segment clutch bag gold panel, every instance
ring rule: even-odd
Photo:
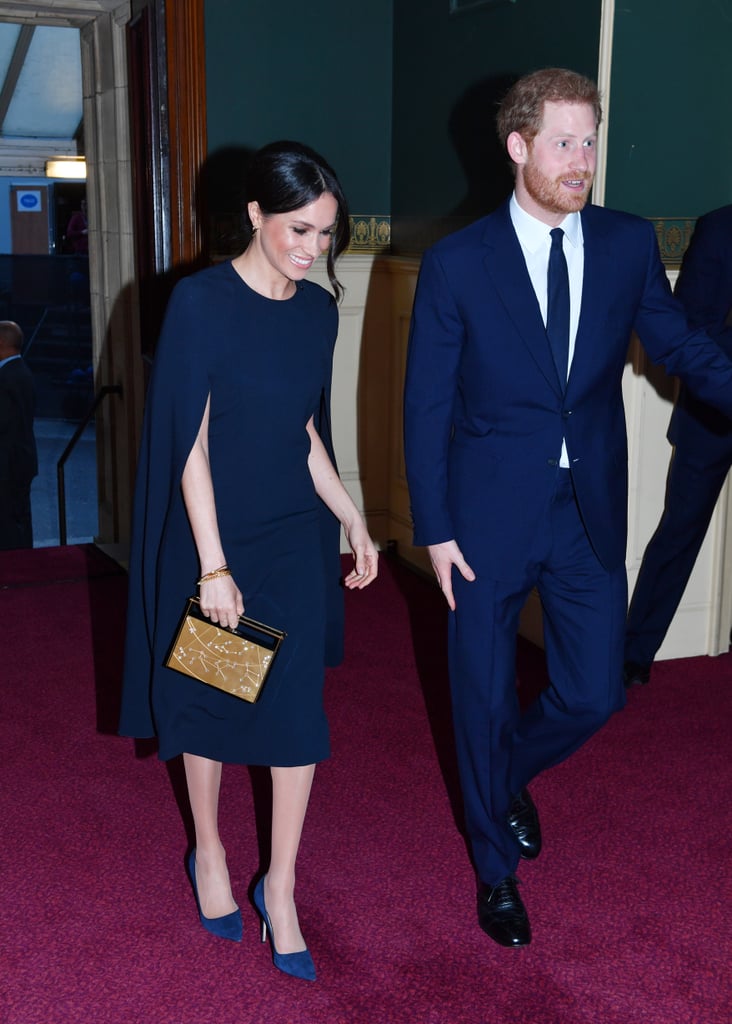
[[[175,670],[251,703],[257,701],[286,632],[241,615],[237,628],[231,629],[212,623],[201,611],[198,596],[188,600],[175,637],[165,663],[168,668]]]

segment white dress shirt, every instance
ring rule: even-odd
[[[514,194],[511,198],[509,208],[511,219],[519,241],[545,326],[547,314],[547,278],[549,255],[551,244],[550,226],[532,216],[520,207]],[[584,251],[581,218],[577,211],[567,215],[558,226],[564,231],[563,248],[568,270],[570,297],[570,315],[568,365],[568,376],[571,369],[580,314],[584,264]],[[563,440],[559,465],[565,468],[570,467],[565,445]]]

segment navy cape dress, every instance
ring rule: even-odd
[[[162,760],[187,752],[230,763],[292,766],[314,763],[329,756],[329,734],[323,707],[324,667],[342,658],[343,610],[339,552],[339,524],[316,495],[307,464],[310,445],[306,425],[312,415],[330,455],[329,394],[338,317],[334,297],[317,285],[303,280],[290,300],[270,300],[249,288],[228,261],[182,280],[173,291],[159,341],[148,394],[135,493],[120,734],[141,738],[157,735]],[[220,536],[226,560],[243,595],[246,614],[288,632],[258,703],[252,705],[165,667],[164,662],[187,597],[195,593],[199,563],[181,492],[182,475],[210,394],[209,455]]]

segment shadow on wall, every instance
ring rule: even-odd
[[[448,125],[450,138],[462,167],[467,183],[467,191],[464,197],[451,212],[451,216],[471,221],[489,213],[509,196],[513,188],[513,176],[510,160],[497,136],[495,119],[500,102],[518,76],[486,77],[470,86],[458,100],[451,114]]]
[[[209,259],[213,262],[238,255],[245,249],[249,241],[249,232],[244,212],[246,171],[255,150],[244,147],[224,147],[210,155],[201,169],[198,186],[199,202],[205,212],[204,225],[206,233],[205,247]]]
[[[217,151],[207,158],[199,172],[195,190],[196,214],[203,228],[202,251],[192,260],[179,263],[162,273],[155,271],[152,267],[140,269],[140,303],[142,311],[142,349],[147,379],[170,296],[175,286],[180,280],[211,264],[232,258],[244,250],[250,238],[243,212],[245,173],[254,150],[241,147],[229,147]]]
[[[449,117],[447,128],[450,140],[461,165],[467,186],[465,195],[453,208],[438,216],[392,216],[392,252],[402,254],[419,254],[442,237],[463,227],[492,211],[512,193],[513,175],[509,158],[497,138],[495,120],[498,106],[508,89],[520,75],[488,76],[469,86],[457,100]]]

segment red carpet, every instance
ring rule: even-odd
[[[200,927],[183,864],[188,841],[186,817],[175,802],[180,780],[153,756],[135,756],[132,743],[114,736],[126,577],[93,547],[0,553],[2,816],[3,920],[0,935],[0,1021],[7,1024],[607,1024],[728,1024],[732,1017],[730,893],[730,706],[732,702],[732,656],[659,664],[650,687],[632,692],[628,707],[576,756],[533,784],[544,827],[545,848],[539,861],[520,868],[521,890],[532,919],[534,943],[525,950],[502,950],[485,937],[475,922],[473,879],[452,806],[458,806],[444,667],[443,610],[437,589],[385,559],[379,583],[362,594],[347,594],[348,660],[328,677],[327,695],[335,756],[318,771],[299,864],[298,902],[302,924],[320,975],[314,986],[275,972],[246,893],[261,863],[253,819],[259,816],[262,777],[234,767],[225,774],[222,802],[223,837],[246,928],[241,946],[216,940]],[[518,665],[522,690],[542,685],[541,653],[522,645]]]

